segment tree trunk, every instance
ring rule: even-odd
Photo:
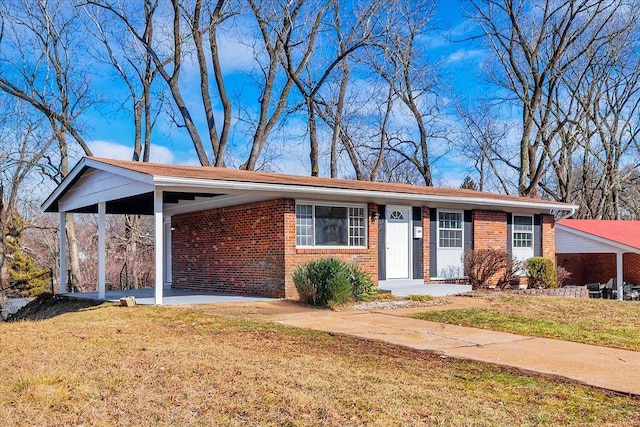
[[[75,226],[74,215],[71,213],[66,213],[66,231],[68,244],[67,245],[69,252],[69,265],[71,273],[73,292],[85,292],[84,281],[84,276],[81,271],[79,259],[79,254],[77,240],[75,233]],[[61,274],[66,274],[66,272],[61,272]],[[60,256],[65,256],[64,254],[60,254]]]

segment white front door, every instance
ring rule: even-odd
[[[410,240],[409,236],[410,224],[410,207],[387,206],[386,211],[386,279],[406,279],[410,278]]]

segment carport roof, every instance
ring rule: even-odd
[[[614,244],[626,246],[640,250],[640,221],[618,220],[573,219],[564,219],[558,222],[559,226],[565,227],[588,235],[607,240]]]

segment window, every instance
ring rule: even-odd
[[[365,208],[357,206],[343,206],[296,204],[296,246],[331,246],[362,247],[366,246],[366,223]]]
[[[463,248],[463,216],[462,212],[439,211],[438,214],[439,236],[439,247],[444,248]]]
[[[533,248],[533,217],[529,216],[521,216],[513,215],[513,248]]]
[[[394,220],[403,220],[404,218],[402,212],[396,210],[394,211],[393,211],[389,217],[389,219]]]
[[[308,205],[296,205],[296,245],[301,246],[313,246],[313,223],[312,206]]]

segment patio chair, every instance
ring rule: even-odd
[[[640,293],[638,290],[634,289],[634,285],[628,284],[623,286],[623,299],[626,300],[640,300]]]
[[[596,282],[592,283],[585,284],[589,293],[589,298],[602,298],[603,296],[602,289],[600,283]]]
[[[614,299],[616,298],[617,290],[617,279],[613,278],[612,278],[607,281],[602,289],[602,297],[606,299]]]

